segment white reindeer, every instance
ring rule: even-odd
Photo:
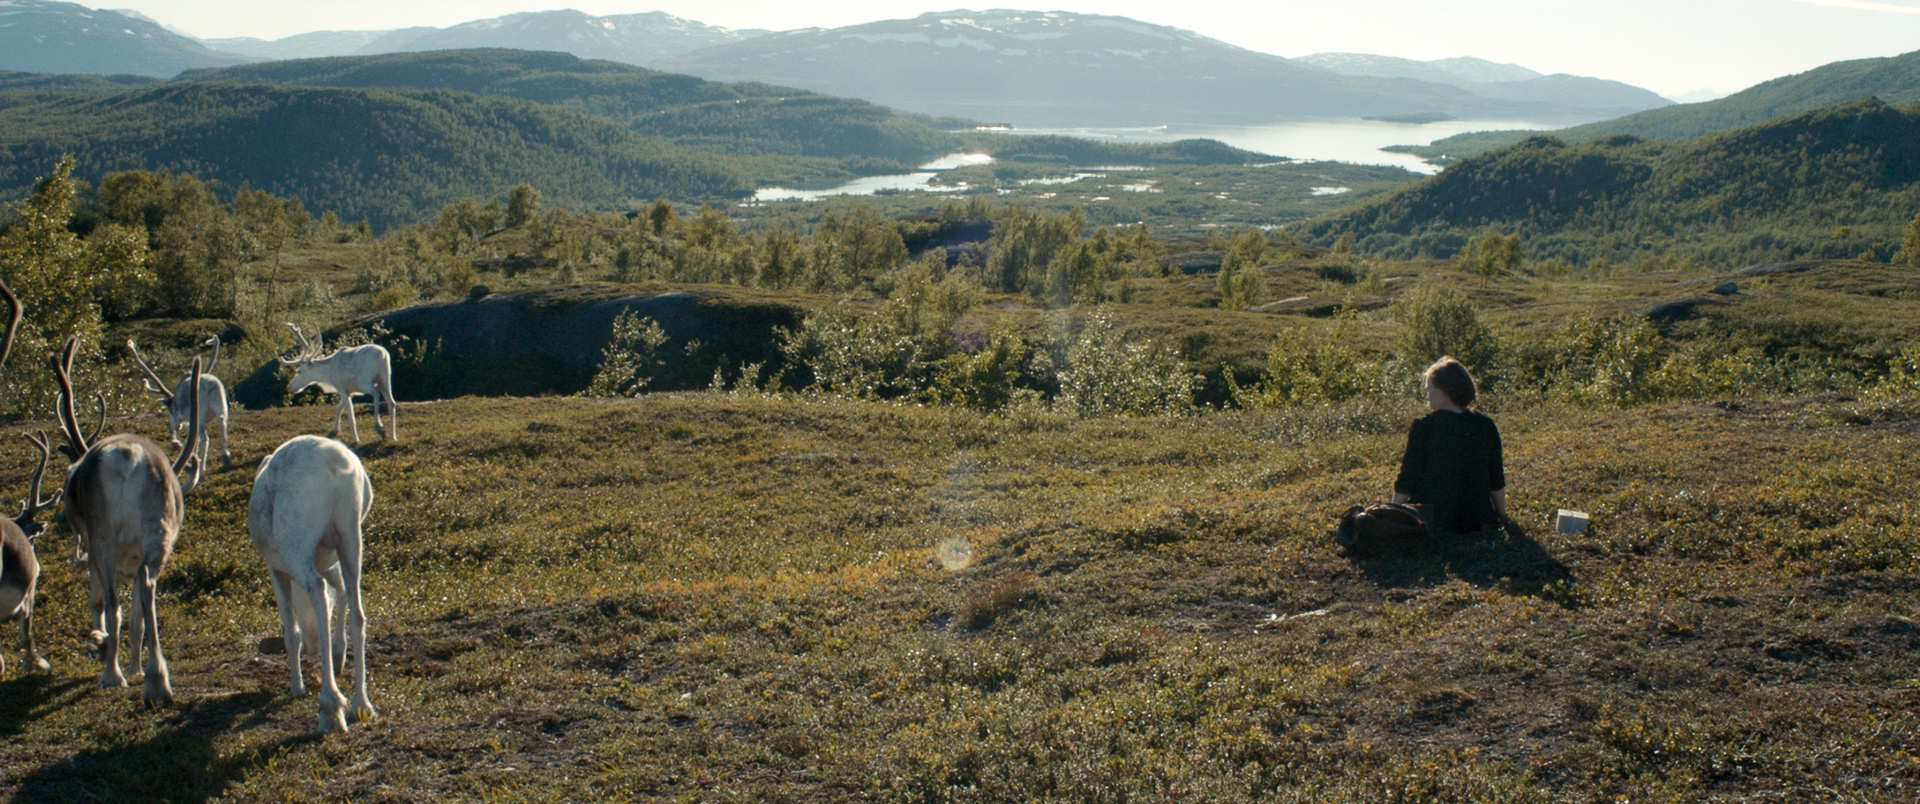
[[[27,439],[36,444],[41,454],[40,464],[33,476],[30,489],[21,511],[13,520],[0,519],[0,620],[14,619],[20,627],[19,645],[30,668],[41,671],[49,670],[50,664],[37,653],[33,639],[33,613],[39,568],[33,542],[45,527],[34,520],[39,512],[57,503],[61,497],[59,490],[49,498],[40,498],[41,481],[51,454],[46,440],[36,435],[26,435]],[[5,659],[0,655],[0,673],[4,673]]]
[[[199,482],[200,464],[186,448],[170,464],[157,443],[136,434],[116,434],[92,443],[81,433],[74,411],[71,366],[78,343],[77,336],[68,340],[63,354],[51,360],[60,391],[56,401],[60,421],[76,458],[68,473],[64,489],[68,522],[87,557],[94,633],[105,668],[98,682],[102,687],[126,687],[127,680],[120,667],[118,650],[121,626],[118,592],[121,582],[138,581],[131,594],[133,617],[141,626],[133,635],[132,654],[137,662],[146,643],[152,643],[144,669],[143,701],[149,708],[172,704],[170,677],[158,634],[156,583],[177,538],[184,515],[184,494]],[[198,403],[200,362],[196,358],[191,375],[188,445],[199,437]],[[180,479],[189,462],[194,468],[191,477]]]
[[[296,325],[288,323],[301,347],[301,353],[292,359],[280,359],[281,364],[296,367],[288,386],[289,393],[297,393],[309,386],[317,386],[322,393],[338,393],[340,400],[330,437],[338,437],[342,413],[348,419],[355,444],[360,442],[352,399],[355,393],[364,393],[371,397],[376,430],[387,439],[397,440],[397,411],[392,389],[390,356],[384,348],[374,343],[337,350],[321,357],[322,335],[317,331],[311,344]],[[391,426],[382,428],[380,405],[384,398]]]
[[[217,419],[221,433],[224,463],[232,463],[232,458],[228,436],[228,406],[224,384],[214,373],[219,359],[220,341],[216,335],[201,345],[211,345],[213,349],[211,361],[200,378],[201,416],[201,441],[196,447],[196,452],[203,465],[210,449],[211,432],[207,425],[207,418]],[[169,446],[181,446],[176,434],[189,415],[188,378],[184,377],[169,391],[159,377],[140,354],[134,341],[129,338],[127,345],[138,367],[145,375],[143,382],[149,391],[159,396],[169,415]]]
[[[301,658],[303,649],[312,653],[320,671],[319,732],[348,731],[348,723],[369,721],[377,715],[369,700],[365,642],[366,622],[361,591],[362,524],[373,502],[373,490],[361,462],[344,443],[304,434],[282,444],[262,463],[250,498],[248,522],[254,545],[267,562],[283,628],[293,696],[306,694]],[[348,708],[336,682],[336,667],[344,674],[349,631],[355,674],[355,691],[352,706]]]

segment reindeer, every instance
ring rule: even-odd
[[[116,434],[92,443],[82,434],[74,411],[71,369],[79,337],[69,339],[62,355],[50,359],[60,391],[56,401],[58,415],[76,460],[69,469],[64,489],[68,522],[87,558],[94,632],[105,668],[98,682],[102,687],[126,687],[118,653],[121,625],[118,592],[121,582],[138,581],[131,594],[133,617],[141,626],[133,635],[132,654],[137,662],[145,642],[152,646],[144,669],[143,701],[150,708],[172,704],[170,678],[158,634],[156,581],[171,552],[184,516],[183,496],[198,483],[202,466],[187,447],[170,463],[156,443],[135,434]],[[199,438],[200,361],[196,358],[190,376],[189,446]],[[189,463],[193,465],[192,476],[181,479]]]
[[[250,499],[248,521],[253,543],[267,563],[283,627],[293,696],[307,693],[301,663],[302,649],[312,653],[320,671],[319,732],[347,732],[349,723],[369,721],[377,715],[369,700],[361,578],[362,524],[373,502],[373,490],[361,462],[344,443],[304,434],[281,444],[260,467]],[[336,683],[336,668],[345,673],[349,630],[355,674],[355,694],[349,709]]]
[[[221,430],[223,463],[231,464],[232,458],[228,436],[228,407],[224,385],[214,373],[219,359],[220,341],[216,335],[201,345],[213,348],[211,360],[200,380],[200,396],[202,400],[201,443],[195,446],[198,459],[204,464],[210,449],[211,433],[207,428],[206,418],[216,419]],[[138,368],[145,374],[143,382],[147,390],[158,395],[169,416],[168,438],[170,446],[181,446],[176,434],[189,415],[187,378],[183,377],[173,390],[169,390],[139,352],[133,339],[128,339],[127,344]]]
[[[49,442],[35,433],[25,437],[37,446],[41,455],[40,464],[33,476],[27,498],[23,503],[21,512],[12,520],[0,520],[0,619],[15,619],[20,627],[19,644],[29,665],[38,671],[47,671],[51,665],[37,653],[33,639],[33,614],[39,567],[33,543],[45,527],[35,520],[37,514],[57,503],[62,496],[60,490],[45,499],[40,496],[41,483],[50,455]],[[4,673],[5,659],[0,655],[0,673]]]
[[[317,331],[311,344],[295,324],[287,323],[301,346],[301,352],[293,359],[280,358],[281,365],[296,367],[288,386],[289,393],[297,393],[309,386],[317,386],[322,393],[337,393],[340,398],[335,421],[328,437],[338,437],[340,429],[340,419],[343,413],[349,422],[355,443],[360,443],[352,399],[355,393],[371,395],[376,430],[388,439],[397,440],[397,410],[392,391],[390,356],[384,348],[374,343],[337,350],[321,357],[322,335]],[[381,427],[380,404],[384,398],[392,427]]]

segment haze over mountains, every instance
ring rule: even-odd
[[[1551,105],[1555,104],[1589,109],[1608,118],[1673,105],[1672,101],[1650,91],[1616,81],[1563,74],[1545,75],[1514,64],[1503,64],[1467,57],[1424,61],[1365,54],[1341,53],[1319,53],[1294,60],[1346,75],[1412,79],[1458,87],[1486,97]]]
[[[1654,93],[1599,79],[1540,75],[1526,69],[1465,58],[1426,63],[1361,55],[1337,62],[1289,59],[1239,48],[1191,32],[1110,16],[1019,11],[952,12],[831,29],[777,32],[731,30],[659,13],[595,16],[572,10],[520,13],[443,28],[319,31],[271,41],[243,38],[197,41],[133,16],[47,0],[0,0],[0,12],[34,24],[0,25],[0,70],[171,76],[183,70],[256,61],[487,47],[557,51],[727,81],[756,81],[861,99],[914,111],[1036,126],[1158,125],[1172,122],[1253,124],[1303,117],[1492,118],[1575,124],[1667,105]]]
[[[186,69],[237,64],[247,61],[245,57],[218,52],[195,40],[173,32],[148,19],[105,10],[93,10],[76,4],[43,0],[0,0],[0,70],[47,73],[129,74],[169,76]]]
[[[922,112],[954,114],[1026,125],[1152,125],[1176,122],[1247,124],[1306,117],[1489,117],[1567,122],[1601,119],[1620,113],[1615,107],[1599,110],[1572,96],[1552,99],[1492,97],[1455,86],[1411,79],[1344,74],[1314,65],[1232,46],[1191,32],[1118,17],[1070,13],[996,10],[936,13],[834,29],[789,31],[696,51],[652,66],[716,80],[776,82]],[[1650,94],[1630,111],[1668,103]]]
[[[367,55],[388,53],[481,48],[505,48],[567,52],[580,57],[646,65],[693,50],[747,39],[763,31],[736,32],[659,12],[604,16],[594,16],[572,10],[521,13],[470,22],[443,29],[420,27],[381,32],[324,32],[302,36],[313,37],[328,33],[339,34],[338,44],[352,48],[305,54],[309,56]],[[271,42],[259,40],[214,40],[207,43],[213,47],[268,60],[295,58],[275,51],[284,43],[306,47],[320,42],[299,36]]]

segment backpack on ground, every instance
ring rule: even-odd
[[[1426,513],[1421,506],[1390,503],[1351,507],[1342,515],[1335,530],[1335,539],[1344,554],[1359,558],[1411,553],[1427,549],[1432,542]]]

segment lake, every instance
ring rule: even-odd
[[[1438,173],[1438,168],[1412,155],[1380,151],[1382,147],[1397,145],[1423,145],[1442,138],[1473,131],[1520,129],[1551,129],[1560,127],[1527,121],[1462,120],[1427,123],[1400,123],[1370,120],[1346,119],[1290,122],[1251,126],[1197,125],[1176,124],[1146,128],[1091,128],[1015,129],[999,133],[1010,135],[1059,135],[1122,143],[1156,143],[1198,138],[1213,139],[1238,148],[1300,160],[1395,166],[1426,174]]]
[[[967,185],[936,186],[930,184],[938,172],[971,165],[991,163],[993,158],[984,154],[954,153],[923,165],[916,172],[860,178],[839,186],[817,190],[806,190],[778,187],[763,188],[757,191],[751,203],[763,203],[775,201],[810,201],[833,196],[850,196],[871,195],[884,191],[900,191],[955,192],[968,189]]]
[[[1329,161],[1393,166],[1430,175],[1439,169],[1412,155],[1378,150],[1391,145],[1421,145],[1453,135],[1474,131],[1514,129],[1549,129],[1555,127],[1526,121],[1446,121],[1430,123],[1406,123],[1351,119],[1289,122],[1255,126],[1192,125],[1180,124],[1139,128],[1094,128],[1016,129],[992,132],[1006,136],[1057,135],[1120,143],[1158,143],[1197,138],[1214,139],[1238,148],[1305,161]],[[956,153],[928,163],[912,173],[861,178],[836,187],[814,190],[775,187],[758,190],[750,203],[799,200],[808,201],[835,196],[855,196],[898,191],[955,192],[971,189],[964,184],[931,185],[938,172],[963,166],[990,163],[993,158],[980,154]],[[1345,188],[1315,188],[1316,194],[1340,192]],[[1097,170],[1137,170],[1137,167],[1111,167]]]

